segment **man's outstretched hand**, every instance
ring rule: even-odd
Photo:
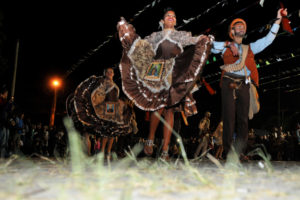
[[[288,13],[287,12],[287,8],[283,9],[285,8],[280,8],[277,12],[277,21],[276,19],[275,23],[280,24],[282,19],[282,17],[286,17]]]

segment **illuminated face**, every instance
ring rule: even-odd
[[[169,28],[173,29],[176,24],[176,16],[174,11],[169,11],[165,13],[163,21],[164,25],[164,28]]]
[[[246,32],[246,28],[243,23],[236,23],[233,28],[234,32],[234,35],[238,37],[242,37],[244,36]]]
[[[114,75],[114,72],[112,68],[108,68],[106,71],[105,76],[110,79],[112,80]]]

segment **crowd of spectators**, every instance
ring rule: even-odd
[[[55,156],[65,157],[67,150],[67,136],[63,128],[50,127],[42,122],[37,121],[33,123],[30,118],[31,117],[26,117],[25,113],[19,109],[15,109],[16,107],[13,99],[8,100],[8,91],[6,87],[2,87],[0,93],[0,158],[7,158],[14,154],[29,156],[39,155],[46,156]]]
[[[0,158],[7,158],[14,154],[19,154],[27,156],[31,156],[40,155],[50,157],[59,157],[66,158],[68,155],[68,136],[64,128],[51,127],[38,121],[32,122],[30,118],[22,111],[14,109],[14,104],[12,100],[8,100],[8,90],[2,86],[0,100]],[[265,155],[270,154],[272,161],[300,161],[300,124],[293,130],[285,130],[281,127],[266,131],[250,129],[246,154],[252,152],[259,147]],[[197,157],[205,158],[207,151],[218,159],[222,160],[222,127],[220,122],[213,130],[209,126],[204,133],[199,123],[199,131],[190,137],[185,137],[185,134],[181,132],[180,120],[173,128],[182,136],[182,141],[186,152],[189,159],[193,159]],[[126,151],[130,151],[137,143],[143,145],[145,140],[145,134],[140,133],[147,129],[139,128],[140,131],[136,134],[117,137],[111,151],[116,153],[119,158],[126,157]],[[170,146],[171,157],[181,157],[181,151],[179,143],[179,139],[172,135]],[[100,138],[90,134],[90,139],[92,146],[90,155],[94,155],[100,152],[101,146]],[[158,157],[161,149],[162,137],[158,136],[154,141],[154,152],[153,157]],[[249,158],[254,160],[262,158],[255,154],[249,154]],[[201,146],[201,154],[199,154],[199,146]],[[209,122],[209,117],[204,118]],[[144,126],[144,124],[138,124],[138,126]],[[139,156],[146,156],[141,153]]]

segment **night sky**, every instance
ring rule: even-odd
[[[169,0],[153,1],[149,0],[127,1],[112,1],[84,2],[67,4],[53,1],[40,1],[40,3],[31,3],[25,2],[13,5],[0,5],[1,56],[7,61],[8,67],[1,76],[1,84],[6,83],[10,86],[12,79],[12,71],[14,63],[16,40],[20,39],[20,45],[15,97],[17,106],[31,117],[47,120],[49,115],[53,98],[53,90],[49,85],[50,78],[56,76],[64,78],[62,87],[58,93],[58,102],[57,109],[58,117],[65,116],[65,99],[73,91],[80,82],[92,75],[101,75],[105,67],[112,66],[117,67],[120,61],[122,49],[116,34],[116,25],[121,15],[132,22],[140,36],[144,37],[158,30],[158,22],[162,17],[164,8],[171,5],[176,11],[178,25],[183,25],[183,21],[202,14],[199,18],[179,29],[189,31],[196,35],[207,32],[214,35],[218,41],[229,39],[227,34],[228,26],[234,18],[240,17],[246,20],[248,24],[248,36],[244,41],[249,43],[266,35],[268,31],[265,27],[270,21],[276,17],[279,1],[275,0],[265,0],[262,8],[256,1],[240,0],[209,0],[197,1],[193,0],[175,1]],[[288,10],[295,34],[291,36],[280,29],[280,34],[266,50],[256,56],[256,60],[260,65],[259,71],[262,85],[259,89],[262,110],[249,125],[259,128],[269,128],[270,124],[276,124],[292,118],[293,123],[299,119],[300,85],[300,71],[299,28],[299,7],[295,1],[283,1]],[[212,121],[216,123],[220,120],[220,108],[219,67],[222,63],[220,56],[212,54],[209,58],[209,64],[204,67],[203,75],[213,88],[217,91],[217,95],[211,96],[203,87],[194,96],[196,97],[199,114],[189,119],[191,124],[196,124],[207,110],[212,111]],[[115,82],[121,87],[119,72],[116,67],[115,72]],[[88,54],[111,37],[108,43],[92,54]],[[143,116],[144,113],[136,109],[137,114]],[[265,65],[266,60],[272,64]],[[133,16],[143,10],[140,15]],[[278,58],[283,59],[278,63]],[[152,8],[152,2],[156,3]],[[84,62],[80,63],[83,58]]]

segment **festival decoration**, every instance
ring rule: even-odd
[[[285,31],[286,31],[291,34],[294,34],[292,29],[290,25],[291,22],[290,21],[287,16],[283,14],[283,10],[281,11],[282,19],[282,23],[281,21],[282,27]],[[282,2],[280,2],[280,6],[282,9],[286,9],[285,8]]]
[[[205,78],[202,78],[202,82],[209,93],[211,95],[215,95],[216,93],[216,91],[209,85],[211,84],[208,84],[205,80]]]
[[[75,70],[83,63],[86,61],[93,55],[98,51],[104,46],[111,41],[114,36],[114,34],[110,35],[109,35],[105,38],[108,38],[94,49],[89,50],[86,55],[85,55],[76,63],[72,65],[70,69],[66,71],[65,78],[66,78]],[[159,4],[161,0],[155,0],[145,6],[142,10],[140,10],[135,14],[133,18],[130,19],[130,22],[133,22],[135,19],[149,8],[153,8],[155,5]]]

